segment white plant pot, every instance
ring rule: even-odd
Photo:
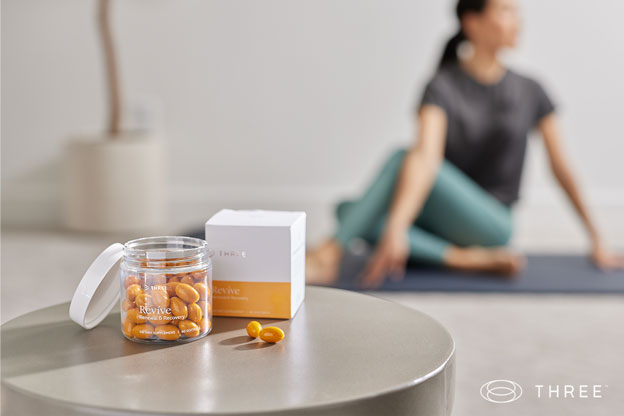
[[[166,182],[164,147],[162,141],[146,133],[125,133],[115,138],[100,136],[77,136],[68,141],[65,153],[64,174],[63,218],[66,226],[74,230],[98,232],[119,232],[147,230],[156,230],[164,224],[166,213]]]

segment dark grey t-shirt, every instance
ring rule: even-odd
[[[554,106],[550,98],[538,82],[510,70],[496,84],[484,84],[476,80],[456,63],[450,63],[439,69],[427,85],[418,106],[432,104],[441,107],[446,112],[448,123],[445,152],[445,158],[455,165],[486,190],[506,205],[510,206],[517,201],[524,162],[528,134],[539,122],[543,117],[554,111]]]

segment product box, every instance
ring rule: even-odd
[[[224,316],[291,319],[305,298],[305,240],[306,216],[305,212],[254,210],[239,210],[223,209],[210,218],[205,225],[205,238],[212,253],[213,273],[213,316]]]

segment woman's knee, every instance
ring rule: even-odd
[[[513,228],[511,218],[501,218],[493,221],[493,228],[492,233],[489,239],[489,245],[496,246],[505,246],[510,242],[512,235]]]
[[[335,206],[335,215],[338,220],[338,221],[342,221],[345,217],[348,210],[354,203],[354,201],[350,200],[340,200]]]

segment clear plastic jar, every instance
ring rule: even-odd
[[[165,344],[189,342],[202,338],[212,330],[212,265],[205,240],[188,237],[166,236],[142,238],[130,241],[124,245],[123,258],[120,268],[121,297],[120,295],[122,331],[125,337],[136,342],[155,344],[160,342]]]

